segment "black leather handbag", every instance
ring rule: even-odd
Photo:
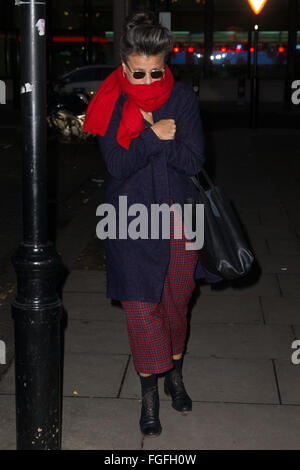
[[[189,221],[194,231],[196,226],[195,221],[196,212],[195,208],[195,204],[204,204],[204,242],[203,247],[198,250],[200,261],[210,272],[217,274],[228,280],[238,279],[246,275],[250,270],[254,260],[254,256],[249,247],[243,232],[242,227],[237,217],[229,200],[222,189],[214,185],[202,166],[199,172],[202,172],[208,185],[208,189],[204,190],[200,182],[199,175],[189,177],[198,189],[198,192],[195,198],[189,198],[184,202],[192,203],[193,207],[191,213],[192,221]],[[195,161],[195,168],[199,168],[198,162]]]

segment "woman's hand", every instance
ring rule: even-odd
[[[161,140],[174,140],[176,131],[176,127],[175,120],[173,119],[163,119],[159,121],[158,121],[151,126],[151,128]]]
[[[153,117],[151,112],[149,113],[148,113],[144,111],[140,108],[139,108],[141,113],[143,116],[143,118],[151,124],[154,124]]]

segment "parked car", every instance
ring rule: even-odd
[[[63,75],[58,79],[54,89],[56,92],[64,94],[67,93],[84,93],[88,95],[92,98],[98,89],[100,85],[105,79],[109,75],[117,68],[113,65],[101,64],[96,65],[84,66],[74,70]]]
[[[53,89],[55,85],[50,81],[47,82],[47,114],[48,130],[49,132],[48,137],[57,139],[60,143],[93,142],[93,136],[83,131],[83,127],[87,108],[92,96],[81,92],[59,93]]]

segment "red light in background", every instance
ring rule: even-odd
[[[221,52],[226,52],[227,48],[226,50],[226,47],[222,47],[221,50]]]
[[[188,47],[188,49],[187,49],[189,53],[193,53],[194,52],[194,48],[192,47]]]
[[[92,42],[108,43],[108,39],[103,37],[95,36],[92,37]]]
[[[179,47],[174,47],[173,50],[174,53],[178,53],[179,51]]]
[[[254,51],[254,47],[250,47],[250,52],[253,53]]]
[[[85,37],[83,36],[53,36],[53,42],[85,42]],[[108,43],[108,39],[103,37],[97,36],[93,36],[92,38],[92,42],[95,42]],[[87,38],[88,43],[89,42],[89,38]]]
[[[84,42],[84,36],[53,36],[53,42]]]
[[[281,53],[283,53],[285,50],[285,48],[281,46],[278,48],[278,52]]]

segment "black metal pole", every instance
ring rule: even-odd
[[[158,18],[159,14],[159,9],[158,2],[157,0],[153,0],[149,3],[151,4],[151,9],[154,13],[157,18]]]
[[[114,41],[114,63],[117,68],[121,64],[120,51],[120,41],[122,30],[124,20],[127,15],[131,14],[132,10],[131,4],[131,0],[113,0],[113,19]]]
[[[61,347],[60,334],[61,304],[58,294],[58,281],[61,271],[61,261],[54,248],[48,241],[47,215],[46,160],[46,36],[45,32],[46,8],[46,1],[27,0],[16,3],[21,10],[21,100],[23,147],[23,220],[24,228],[23,241],[13,258],[13,262],[17,275],[17,295],[11,307],[15,325],[16,424],[18,450],[59,450],[61,445],[61,390],[60,365]]]
[[[5,76],[6,78],[9,74],[8,73],[8,29],[9,25],[11,25],[8,20],[8,6],[7,1],[2,7],[4,11],[2,11],[4,18],[4,64]]]
[[[251,83],[251,110],[250,125],[252,129],[257,128],[257,124],[258,102],[258,88],[257,65],[258,43],[258,25],[255,25],[254,30],[254,61],[252,70]]]
[[[286,73],[285,86],[285,108],[292,108],[291,98],[292,88],[292,83],[296,78],[296,52],[297,38],[298,16],[298,0],[289,0],[289,25],[288,38],[287,61]]]
[[[212,72],[212,66],[211,57],[213,49],[213,33],[214,11],[214,0],[206,0],[204,10],[204,53],[203,72],[204,78],[211,78]]]
[[[47,75],[50,80],[52,80],[55,73],[53,69],[53,0],[47,0],[46,9],[47,22],[46,25],[46,43],[47,71]]]
[[[85,59],[86,65],[90,65],[91,64],[92,52],[92,18],[93,12],[92,7],[91,0],[84,0],[84,13],[85,35]]]
[[[252,30],[248,31],[248,41],[247,48],[248,46],[247,55],[247,75],[250,80],[251,76],[251,56],[252,58],[251,54],[252,36]]]

